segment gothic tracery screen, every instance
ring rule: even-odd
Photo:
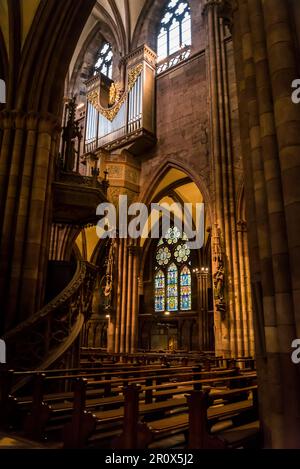
[[[184,0],[171,0],[168,4],[164,13],[164,15],[161,21],[161,26],[157,41],[157,46],[158,62],[177,52],[186,46],[191,46],[191,19],[190,8],[188,2]]]
[[[186,243],[187,238],[184,232],[182,236],[177,226],[169,229],[164,237],[158,243],[155,254],[155,277],[154,282],[155,308],[155,312],[159,313],[166,312],[190,311],[192,308],[192,289],[191,266],[191,253]]]

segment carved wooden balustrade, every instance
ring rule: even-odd
[[[93,265],[79,260],[73,279],[65,289],[47,305],[7,334],[4,338],[7,346],[7,357],[9,366],[17,370],[44,370],[54,365],[59,368],[66,364],[66,355],[79,338],[83,326],[91,312],[91,303],[97,275],[97,268]]]

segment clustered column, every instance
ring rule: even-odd
[[[137,348],[137,325],[138,303],[138,248],[133,241],[125,239],[119,239],[118,260],[116,308],[115,324],[114,331],[114,349],[116,353],[134,353]]]
[[[209,336],[208,313],[208,272],[205,267],[204,269],[197,273],[197,279],[198,299],[198,303],[199,319],[198,323],[199,327],[199,350],[209,350]]]
[[[53,179],[55,158],[57,152],[59,133],[59,126],[57,121],[53,116],[33,113],[27,114],[15,111],[3,111],[0,116],[0,226],[1,230],[0,251],[0,306],[5,315],[1,314],[2,322],[1,326],[2,332],[6,332],[36,312],[41,306],[43,301],[50,231],[51,199],[51,184]]]
[[[228,356],[245,356],[254,355],[253,342],[248,340],[252,333],[252,307],[251,300],[246,300],[243,292],[250,289],[250,277],[244,275],[249,269],[243,269],[243,263],[249,260],[243,258],[243,252],[240,248],[237,237],[237,200],[235,183],[234,160],[231,123],[229,83],[227,70],[228,66],[225,44],[226,40],[225,25],[221,12],[225,2],[221,0],[206,0],[203,13],[206,15],[208,32],[208,63],[211,107],[210,111],[211,127],[212,169],[214,182],[215,196],[215,221],[212,234],[214,240],[219,239],[220,243],[218,249],[224,260],[226,299],[226,313],[221,317],[220,312],[215,310],[215,327],[216,349],[217,353]],[[213,255],[213,275],[216,271],[217,265],[216,259]]]
[[[291,361],[291,344],[300,332],[299,310],[300,246],[299,236],[300,202],[299,182],[300,178],[300,107],[291,102],[291,82],[298,77],[296,46],[292,31],[292,20],[287,0],[238,0],[233,2],[233,38],[237,77],[244,170],[247,176],[246,195],[248,213],[251,219],[249,226],[249,249],[255,312],[254,317],[257,364],[260,386],[260,410],[264,428],[265,446],[275,448],[300,448],[299,437],[300,409],[299,396],[300,381],[298,369]]]

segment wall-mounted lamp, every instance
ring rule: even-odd
[[[202,273],[208,273],[209,272],[209,268],[207,267],[202,267],[201,270]]]
[[[209,268],[207,267],[201,267],[201,269],[197,268],[195,268],[191,271],[195,274],[198,274],[200,272],[204,274],[205,273],[206,275],[209,271]]]

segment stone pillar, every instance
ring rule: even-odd
[[[246,356],[254,356],[254,332],[253,325],[252,308],[251,295],[250,280],[249,257],[248,251],[247,232],[247,224],[245,220],[240,220],[237,224],[237,235],[238,239],[239,251],[241,254],[241,276],[244,280],[241,286],[243,313],[246,323],[246,328],[244,328],[244,350]]]
[[[49,257],[49,261],[70,261],[71,256],[73,247],[77,237],[82,228],[71,225],[66,225],[62,224],[52,223],[50,240]]]
[[[123,253],[122,274],[121,302],[120,330],[120,340],[119,353],[126,353],[126,316],[128,307],[127,300],[127,292],[128,270],[128,258],[127,247],[128,243],[127,239],[121,240],[123,248]]]
[[[138,246],[132,246],[133,263],[132,294],[132,304],[131,319],[132,317],[131,324],[131,353],[137,352],[138,344],[138,313],[139,303],[138,305],[139,297],[139,280],[138,276],[139,268],[139,254],[140,252]]]
[[[299,324],[297,320],[299,281],[299,241],[300,197],[298,191],[300,176],[300,139],[299,135],[300,121],[300,108],[291,102],[291,83],[297,76],[297,58],[288,5],[284,0],[240,0],[233,3],[233,27],[234,49],[238,80],[239,104],[244,167],[248,180],[247,197],[249,210],[254,202],[254,210],[250,210],[252,219],[250,243],[251,271],[255,304],[255,335],[259,381],[260,413],[264,431],[265,447],[280,448],[299,448],[300,405],[298,397],[300,381],[298,371],[291,361],[291,342],[297,335]]]
[[[247,345],[244,338],[251,334],[249,328],[253,326],[247,319],[242,291],[249,288],[243,283],[251,280],[243,277],[241,268],[242,256],[236,234],[236,225],[237,221],[236,210],[237,205],[235,183],[235,169],[232,140],[229,86],[227,70],[227,61],[225,45],[225,22],[223,18],[223,10],[226,3],[222,0],[206,0],[203,13],[206,14],[208,31],[208,60],[211,109],[211,139],[212,161],[215,195],[215,217],[213,233],[213,239],[222,238],[223,256],[226,280],[225,284],[226,292],[226,313],[221,317],[215,306],[215,324],[216,350],[218,354],[240,356],[247,354]],[[216,272],[217,266],[216,260],[213,256],[213,276]]]
[[[108,321],[108,325],[107,334],[108,338],[107,345],[107,349],[108,353],[114,353],[115,347],[114,341],[115,339],[115,335],[114,324],[110,315],[107,319]]]
[[[121,315],[122,293],[122,277],[123,255],[123,240],[118,239],[118,260],[117,281],[116,306],[115,329],[115,353],[118,353],[120,350],[120,343],[121,321]]]
[[[116,305],[115,332],[115,344],[114,349],[116,353],[133,353],[137,348],[137,332],[138,298],[138,248],[132,240],[130,245],[129,240],[125,239],[119,239],[118,266],[118,277]]]
[[[2,313],[1,331],[7,331],[36,312],[43,305],[45,278],[48,256],[51,217],[51,184],[53,179],[55,158],[57,153],[59,133],[60,128],[56,119],[52,115],[31,113],[25,114],[15,111],[3,111],[0,116],[0,127],[2,135],[1,143],[0,176],[0,225],[1,229],[0,252],[0,300],[1,310],[5,312],[5,319]]]
[[[208,268],[202,267],[200,271],[196,273],[197,277],[197,282],[198,304],[198,312],[199,320],[198,318],[199,332],[199,350],[209,350],[208,312]]]
[[[131,343],[132,311],[132,303],[133,283],[133,279],[132,275],[133,271],[133,246],[129,244],[128,249],[128,264],[127,287],[127,294],[126,317],[126,345],[125,349],[126,353],[130,352],[131,348]]]

